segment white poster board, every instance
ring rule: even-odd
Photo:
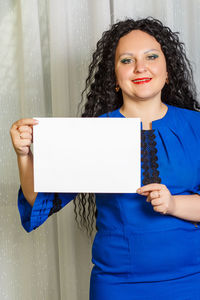
[[[89,192],[94,193],[134,193],[140,187],[141,169],[140,158],[141,154],[140,145],[140,118],[36,118],[40,123],[34,127],[33,137],[34,141],[34,190],[37,192],[81,192],[85,193]]]

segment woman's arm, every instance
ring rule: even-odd
[[[192,195],[176,195],[172,196],[174,203],[174,208],[171,212],[171,216],[172,215],[176,217],[191,221],[198,222],[200,222],[200,195],[196,194]]]
[[[165,185],[156,183],[152,183],[144,186],[138,189],[137,193],[144,196],[147,196],[147,202],[151,202],[154,210],[162,214],[167,214],[183,219],[190,221],[196,222],[200,222],[200,197],[198,194],[190,195],[172,195],[168,189]]]
[[[33,156],[31,150],[28,155],[23,156],[19,156],[19,154],[17,157],[19,172],[21,186],[24,196],[31,206],[33,206],[38,193],[34,192],[34,185],[33,166]]]
[[[32,129],[38,122],[32,119],[23,119],[14,123],[11,128],[10,132],[12,140],[13,145],[17,155],[18,164],[19,168],[19,173],[21,185],[18,195],[18,207],[21,219],[22,224],[25,230],[29,232],[35,229],[42,224],[53,214],[60,210],[72,200],[77,196],[77,193],[35,193],[34,190],[33,162],[33,156],[31,151],[30,146],[32,142]]]
[[[33,138],[32,137],[33,131],[32,127],[38,123],[38,121],[33,119],[21,119],[13,124],[10,130],[11,139],[12,139],[13,146],[17,155],[17,159],[18,163],[20,180],[23,193],[26,199],[32,207],[38,194],[34,192],[34,188],[33,165],[33,156],[30,147]]]

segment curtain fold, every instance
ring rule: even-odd
[[[29,234],[24,231],[21,226],[16,201],[19,184],[16,156],[13,150],[8,132],[12,123],[18,119],[26,117],[52,117],[77,116],[77,108],[86,79],[91,56],[102,33],[109,28],[110,24],[126,17],[138,18],[150,16],[158,18],[175,31],[180,31],[181,40],[186,44],[187,54],[193,64],[195,80],[199,91],[200,83],[199,31],[200,25],[200,0],[142,0],[138,1],[134,0],[103,0],[99,1],[89,0],[74,1],[66,0],[51,1],[45,0],[9,0],[0,2],[0,134],[1,138],[0,155],[0,238],[1,242],[0,255],[0,299],[38,300],[88,300],[90,273],[92,267],[91,258],[91,241],[77,228],[74,220],[73,203],[51,218],[40,228]]]

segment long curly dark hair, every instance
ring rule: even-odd
[[[172,32],[170,28],[163,25],[159,20],[149,17],[148,18],[136,20],[128,19],[119,22],[111,26],[109,30],[104,32],[101,39],[98,41],[96,50],[93,54],[93,58],[89,68],[89,74],[86,80],[85,88],[82,93],[81,101],[79,108],[82,117],[97,117],[105,113],[110,112],[122,106],[123,102],[122,92],[115,92],[116,83],[115,68],[115,54],[119,39],[133,30],[140,30],[145,32],[154,37],[160,45],[165,57],[166,61],[169,83],[164,86],[161,93],[161,97],[167,104],[192,110],[197,110],[200,108],[196,98],[196,89],[193,77],[193,73],[191,65],[186,56],[184,45],[180,40],[177,32]],[[94,225],[95,218],[97,214],[95,203],[95,194],[79,194],[74,201],[75,207],[74,209],[77,222],[82,226],[86,228],[88,233],[91,235]]]

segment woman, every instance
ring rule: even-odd
[[[190,63],[186,57],[183,46],[177,35],[159,21],[152,18],[147,18],[136,21],[129,19],[115,24],[106,32],[98,43],[90,66],[85,91],[87,99],[82,117],[141,117],[141,122],[142,154],[141,152],[142,170],[141,178],[142,186],[135,194],[103,194],[89,195],[63,194],[33,193],[33,184],[32,155],[29,148],[32,137],[32,126],[37,123],[31,119],[18,120],[11,128],[11,136],[18,158],[22,190],[19,193],[19,209],[24,227],[28,232],[39,226],[52,214],[59,210],[75,197],[75,209],[76,217],[81,216],[80,222],[90,230],[96,213],[97,233],[92,247],[94,268],[91,277],[90,300],[109,300],[114,298],[118,300],[147,299],[200,299],[200,226],[196,223],[200,222],[200,165],[199,153],[200,145],[200,114],[197,110],[198,106]],[[89,202],[88,214],[82,211]],[[97,211],[95,212],[94,198],[96,201]]]

